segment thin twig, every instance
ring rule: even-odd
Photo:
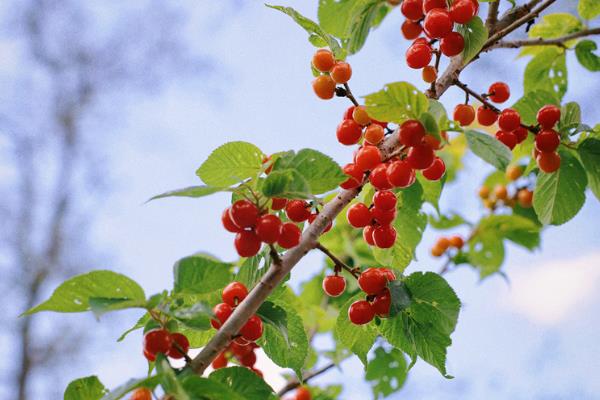
[[[359,104],[358,102],[353,95],[348,83],[344,83],[344,85],[343,85],[346,92],[346,96],[355,106],[359,106]]]
[[[303,378],[303,382],[306,383],[309,381],[326,372],[336,365],[334,363],[330,363],[314,371],[307,373]],[[302,384],[296,379],[287,383],[277,394],[280,397],[293,390],[300,386]]]
[[[587,36],[598,35],[600,34],[600,27],[594,28],[584,30],[560,37],[551,39],[536,38],[532,39],[509,41],[501,41],[487,49],[489,50],[496,48],[518,48],[528,46],[557,46],[565,48],[566,47],[565,43],[571,40]]]
[[[321,243],[317,242],[314,249],[317,249],[324,253],[325,255],[333,261],[335,266],[340,269],[343,269],[350,273],[354,278],[358,278],[359,275],[356,270],[350,267],[333,254],[330,250],[323,246]]]

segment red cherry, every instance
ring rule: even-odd
[[[243,357],[249,353],[253,352],[253,347],[249,344],[242,345],[234,341],[230,343],[229,348],[234,355],[238,358],[242,358]]]
[[[387,225],[389,226],[381,226],[375,229],[373,233],[373,239],[377,247],[385,249],[386,248],[390,248],[394,245],[396,238],[397,233],[394,227]]]
[[[363,300],[359,300],[351,304],[348,310],[348,316],[351,322],[356,325],[361,325],[365,324],[369,322],[373,319],[375,315],[371,305],[368,301]]]
[[[211,319],[211,324],[215,329],[219,329],[223,323],[227,320],[232,313],[233,309],[229,304],[225,303],[218,303],[213,309],[213,313],[217,319]]]
[[[248,290],[244,284],[239,282],[232,282],[223,289],[222,294],[222,301],[232,307],[236,306],[244,300],[248,294]]]
[[[334,82],[338,84],[342,84],[347,83],[350,79],[352,74],[352,70],[350,64],[342,61],[338,61],[331,70],[330,75]]]
[[[259,339],[262,335],[263,331],[263,327],[262,320],[257,315],[253,315],[240,330],[240,333],[244,339],[253,342]]]
[[[243,229],[237,226],[232,220],[230,214],[230,208],[228,208],[223,211],[221,218],[222,224],[224,228],[228,231],[233,233],[237,233],[243,230]]]
[[[280,235],[280,231],[282,223],[280,219],[276,216],[272,214],[265,214],[259,218],[255,228],[255,232],[262,242],[266,243],[271,244],[276,242]]]
[[[387,165],[382,163],[373,169],[372,170],[369,176],[369,180],[371,184],[375,189],[380,190],[386,190],[392,188],[392,184],[389,182],[387,174]]]
[[[426,33],[430,38],[439,39],[443,38],[451,32],[453,28],[453,23],[449,13],[447,10],[440,8],[435,8],[430,11],[426,14],[423,24],[423,28]]]
[[[283,224],[281,228],[281,234],[278,240],[278,245],[285,249],[289,249],[297,246],[300,242],[302,233],[300,229],[294,224],[289,222]]]
[[[396,195],[392,192],[388,190],[381,190],[377,191],[373,197],[373,203],[376,208],[386,211],[392,210],[396,209],[397,201]]]
[[[218,369],[226,367],[228,363],[228,361],[225,355],[225,352],[223,351],[214,359],[211,365],[214,369]]]
[[[461,126],[465,126],[470,125],[474,121],[475,117],[475,111],[473,107],[469,105],[464,104],[460,104],[455,107],[453,117],[454,120],[459,122]]]
[[[514,131],[519,127],[521,123],[521,119],[519,114],[516,110],[508,108],[502,111],[499,117],[498,122],[500,129],[507,131]]]
[[[446,10],[447,6],[446,0],[424,0],[423,3],[423,13],[426,14],[430,11],[436,8],[441,8]]]
[[[441,39],[440,45],[440,49],[443,54],[448,57],[452,57],[457,55],[461,53],[464,49],[465,44],[464,37],[460,33],[456,32],[451,32]]]
[[[175,359],[181,359],[185,357],[189,351],[190,345],[189,341],[186,336],[180,333],[171,334],[172,345],[168,353],[168,356]],[[179,347],[181,350],[180,352]]]
[[[422,32],[422,28],[420,23],[407,19],[406,19],[401,26],[401,30],[404,37],[408,40],[413,40],[417,38]]]
[[[387,170],[389,182],[395,187],[403,188],[411,186],[416,180],[415,173],[413,169],[407,161],[394,161],[389,165]]]
[[[442,178],[446,170],[444,161],[437,156],[432,165],[428,168],[422,171],[424,177],[431,181],[436,181]]]
[[[371,212],[367,206],[363,203],[356,203],[348,208],[347,215],[347,219],[351,226],[357,228],[361,228],[365,227],[371,223],[372,217]]]
[[[323,289],[328,296],[333,297],[337,297],[341,295],[344,291],[346,286],[346,281],[342,276],[336,275],[326,276],[323,281],[322,285]]]
[[[256,361],[256,355],[254,352],[250,352],[244,356],[239,359],[241,365],[245,366],[246,367],[252,367],[255,365]]]
[[[325,100],[332,99],[335,94],[336,84],[332,78],[328,75],[321,75],[317,77],[312,81],[312,87],[315,94],[321,99]]]
[[[387,279],[385,273],[382,269],[378,268],[368,268],[361,273],[358,279],[358,284],[361,289],[366,293],[370,295],[374,295],[379,293],[386,287],[387,283]]]
[[[338,126],[336,132],[337,139],[341,144],[348,145],[353,145],[359,142],[361,138],[362,134],[362,127],[353,119],[344,119]]]
[[[388,281],[392,281],[396,280],[396,277],[394,271],[389,268],[381,268],[382,272]]]
[[[312,397],[310,392],[307,387],[300,386],[296,391],[294,400],[312,400]]]
[[[477,6],[473,0],[455,0],[450,9],[450,14],[453,21],[458,24],[467,24],[477,13]]]
[[[247,228],[252,227],[255,225],[259,215],[259,211],[257,206],[248,200],[237,200],[230,208],[229,213],[232,221],[236,225],[242,228]]]
[[[537,163],[539,167],[543,172],[548,173],[552,173],[556,171],[560,168],[561,160],[560,155],[555,152],[546,152],[548,153],[541,152],[536,158]]]
[[[415,146],[421,143],[422,140],[425,135],[425,130],[422,124],[417,120],[407,120],[400,126],[399,135],[399,139],[400,143],[408,147]]]
[[[343,119],[344,120],[353,119],[353,113],[356,106],[351,106],[344,112],[342,120]]]
[[[311,224],[315,221],[319,214],[317,213],[312,213],[309,218],[308,220],[310,225]],[[323,231],[323,234],[328,232],[332,229],[333,225],[333,223],[334,222],[330,221],[329,222]]]
[[[407,49],[405,57],[406,57],[407,65],[411,68],[416,69],[420,69],[426,66],[431,62],[432,56],[432,47],[428,44],[424,44],[420,43],[414,43]]]
[[[537,114],[537,119],[538,123],[542,126],[542,128],[548,129],[553,128],[560,119],[561,115],[561,109],[554,105],[546,105],[539,110]]]
[[[388,210],[382,210],[376,207],[371,210],[372,217],[381,225],[389,225],[395,220],[397,213],[396,209]]]
[[[551,129],[545,129],[538,133],[535,138],[535,146],[538,151],[543,152],[554,152],[558,147],[560,143],[560,139],[559,134],[555,131]]]
[[[480,106],[477,111],[477,119],[479,123],[480,124],[484,126],[490,126],[494,124],[497,120],[498,118],[498,114],[494,111],[491,109],[484,106]]]
[[[258,253],[261,247],[261,239],[252,231],[243,231],[238,233],[237,233],[234,241],[234,245],[238,254],[242,257],[252,257]]]
[[[305,221],[309,218],[311,213],[310,209],[310,205],[305,201],[301,200],[292,200],[287,202],[286,209],[286,214],[289,219],[294,222],[300,223]]]
[[[146,388],[137,388],[132,394],[132,395],[129,400],[152,400],[152,391]]]
[[[378,148],[374,146],[363,146],[357,151],[355,163],[356,167],[363,171],[371,170],[380,164],[382,160],[381,154]]]
[[[497,139],[505,145],[512,150],[516,146],[518,141],[517,137],[514,133],[501,130],[500,130],[495,135]]]
[[[517,142],[520,143],[527,139],[528,134],[528,130],[525,128],[521,126],[518,126],[520,127],[513,131],[513,132],[517,138]]]
[[[145,350],[143,350],[143,354],[146,359],[150,362],[154,362],[156,359],[156,354],[154,354],[150,353]]]
[[[381,317],[385,317],[385,316],[389,315],[390,308],[391,304],[391,295],[389,289],[385,288],[382,292],[377,294],[373,300],[372,305],[373,310],[375,314]]]
[[[373,233],[375,228],[371,225],[367,225],[363,230],[363,238],[368,245],[373,246],[375,245],[375,243],[373,239]]]
[[[414,169],[418,169],[420,170],[429,168],[432,164],[435,158],[435,154],[433,148],[425,144],[422,144],[417,146],[412,147],[409,151],[406,159],[411,167]]]
[[[287,199],[281,198],[272,198],[272,202],[271,209],[275,211],[276,211],[284,209],[287,203]]]
[[[489,87],[488,92],[490,100],[496,103],[502,103],[508,100],[510,96],[510,91],[509,87],[506,83],[502,82],[495,82]]]
[[[423,0],[404,0],[400,8],[401,12],[407,19],[411,20],[416,21],[420,20],[423,16]]]
[[[343,167],[343,171],[349,178],[341,184],[340,183],[340,187],[344,189],[352,189],[357,187],[361,185],[363,178],[364,173],[354,164],[347,164]]]
[[[168,331],[164,329],[154,329],[149,331],[144,335],[143,346],[144,352],[150,355],[155,357],[159,353],[167,354],[171,348],[172,340],[170,335]]]

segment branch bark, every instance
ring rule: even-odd
[[[498,21],[498,17],[500,0],[496,0],[496,1],[489,3],[488,14],[486,22],[486,26],[489,32],[493,32]]]

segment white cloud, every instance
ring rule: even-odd
[[[574,258],[568,258],[541,263],[534,267],[525,266],[519,270],[510,273],[511,285],[508,296],[501,299],[501,305],[514,311],[536,322],[550,325],[559,323],[575,312],[577,307],[581,306],[595,294],[595,288],[600,277],[600,253],[596,252]]]

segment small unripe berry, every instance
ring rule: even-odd
[[[533,196],[533,192],[527,189],[520,189],[517,195],[518,204],[523,208],[531,208],[532,206]]]
[[[522,174],[522,168],[519,166],[509,166],[506,171],[506,176],[508,180],[513,181],[517,180]]]
[[[494,189],[494,195],[497,201],[498,200],[505,200],[508,198],[508,194],[506,186],[502,185],[497,185]]]
[[[428,66],[430,65],[426,66],[422,69],[422,78],[426,83],[430,83],[434,82],[437,78],[437,72],[434,66]]]
[[[347,83],[350,79],[352,75],[352,71],[351,67],[349,63],[340,61],[335,64],[331,70],[330,75],[333,81],[338,84],[342,84]]]
[[[385,134],[384,128],[377,124],[371,123],[365,130],[365,141],[372,145],[377,145],[383,141]]]
[[[368,115],[364,106],[358,106],[354,108],[352,116],[355,122],[362,126],[368,125],[371,121],[370,117]]]

